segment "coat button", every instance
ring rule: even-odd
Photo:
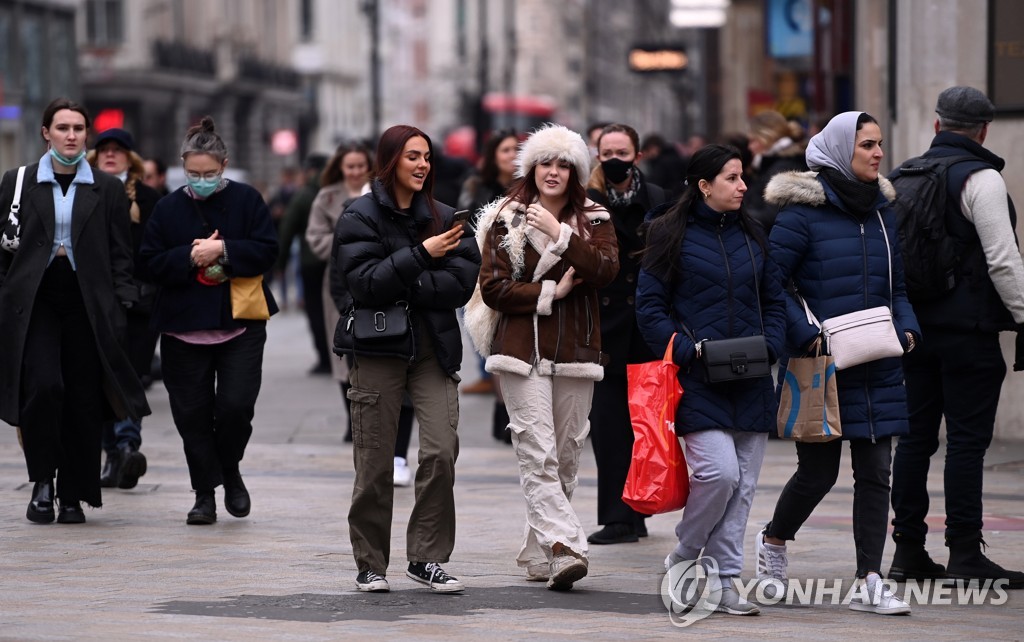
[[[627,304],[632,305],[633,305],[635,301],[635,297],[631,295],[627,296],[626,300]]]
[[[23,307],[19,307],[15,310],[18,315],[22,315],[23,313],[24,308]]]
[[[606,296],[601,298],[601,304],[604,306],[608,306],[610,303],[610,298]]]
[[[635,275],[631,273],[630,273],[626,275],[626,281],[629,283],[633,283],[635,280]]]

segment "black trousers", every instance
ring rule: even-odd
[[[150,326],[150,314],[130,310],[127,314],[127,321],[125,341],[125,349],[134,370],[141,380],[145,382],[151,371],[158,335]],[[132,443],[137,448],[141,446],[141,419],[115,422],[109,421],[104,422],[102,441],[103,449],[110,455],[117,452],[120,443]]]
[[[925,337],[918,348],[903,358],[911,433],[899,439],[894,457],[892,501],[894,512],[894,532],[903,540],[924,543],[927,531],[926,518],[929,508],[927,481],[931,458],[938,449],[941,419],[945,418],[947,446],[944,467],[944,483],[947,538],[954,541],[975,536],[981,531],[984,457],[992,439],[1001,386],[1006,374],[1006,368],[997,333],[957,332],[931,327],[921,329]]]
[[[595,384],[592,407],[590,415],[591,427],[590,435],[597,465],[598,483],[597,512],[598,524],[623,523],[634,526],[641,516],[621,500],[624,486],[631,462],[634,439],[628,405],[628,393],[626,375],[611,374]]]
[[[94,507],[101,506],[100,473],[101,434],[105,404],[102,384],[103,374],[96,342],[75,273],[66,257],[56,257],[45,272],[36,295],[25,344],[21,372],[21,403],[20,414],[24,453],[30,481],[57,480],[56,495],[63,502],[83,501]]]
[[[886,537],[890,492],[891,438],[879,438],[875,443],[868,439],[837,440],[823,443],[795,443],[799,462],[797,470],[785,486],[777,502],[772,520],[767,527],[767,535],[785,540],[794,540],[797,532],[837,480],[844,442],[850,444],[854,482],[853,516],[852,521],[857,563],[857,577],[864,577],[869,572],[881,573],[882,556]]]
[[[330,366],[331,353],[328,348],[325,320],[324,316],[323,283],[326,274],[325,267],[321,264],[313,267],[304,267],[300,269],[304,295],[304,308],[318,360],[318,366],[325,368]]]
[[[252,419],[261,384],[263,354],[266,337],[266,325],[251,325],[241,335],[221,344],[207,345],[191,344],[163,334],[161,345],[164,384],[167,390],[173,418],[183,443],[193,489],[200,491],[212,490],[223,482],[223,472],[237,469],[252,433]]]

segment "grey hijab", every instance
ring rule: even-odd
[[[857,111],[850,111],[839,114],[832,118],[824,128],[809,141],[805,157],[809,169],[819,171],[824,167],[835,169],[848,179],[854,181],[858,180],[852,172],[851,165],[855,145],[857,120],[863,112]]]

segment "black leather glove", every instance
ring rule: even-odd
[[[1013,371],[1020,371],[1024,370],[1024,330],[1018,330],[1015,343],[1015,358],[1013,367]]]

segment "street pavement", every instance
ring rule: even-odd
[[[327,377],[306,375],[314,359],[303,316],[292,310],[270,321],[262,387],[252,438],[241,468],[254,502],[250,517],[236,520],[223,509],[218,489],[219,521],[213,526],[187,526],[184,518],[193,501],[181,444],[172,422],[165,391],[158,382],[148,391],[153,414],[144,421],[143,439],[150,469],[134,490],[105,490],[103,509],[89,510],[86,525],[34,525],[24,518],[31,489],[14,429],[0,431],[0,640],[336,640],[366,637],[411,640],[485,639],[592,640],[667,639],[696,634],[707,640],[836,639],[1020,640],[1023,636],[1024,592],[990,593],[980,605],[938,594],[937,603],[915,603],[911,617],[888,617],[851,611],[846,604],[765,605],[757,618],[716,614],[683,628],[679,617],[671,618],[660,597],[664,558],[674,545],[677,513],[649,518],[649,536],[638,543],[590,547],[590,574],[569,593],[548,592],[542,583],[527,583],[514,562],[526,516],[512,448],[491,438],[491,395],[463,395],[456,488],[458,539],[448,570],[467,585],[464,595],[436,595],[405,577],[405,530],[414,495],[413,488],[397,488],[388,594],[357,593],[346,520],[353,477],[351,445],[342,442],[344,412],[337,383]],[[790,546],[790,577],[832,585],[839,580],[845,596],[855,569],[851,524],[852,482],[846,458],[839,482]],[[995,443],[988,453],[985,483],[985,536],[990,557],[1010,568],[1024,568],[1024,443]],[[770,441],[747,531],[745,578],[753,577],[755,532],[769,519],[779,493],[796,466],[792,443]],[[574,504],[588,533],[596,530],[596,469],[589,444],[584,450]],[[932,473],[931,554],[942,563],[941,464]],[[462,375],[467,383],[477,380],[476,361],[468,350]],[[893,546],[886,545],[886,570]]]

